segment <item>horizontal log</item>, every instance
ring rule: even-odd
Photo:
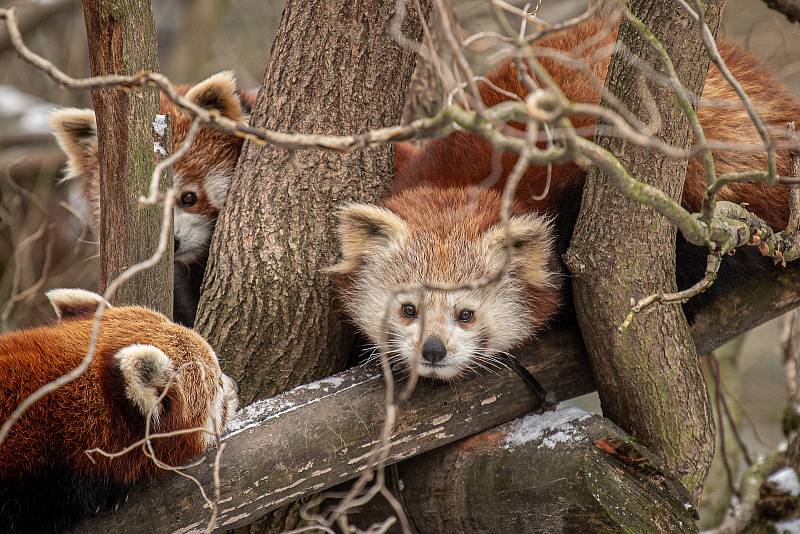
[[[539,415],[530,415],[400,463],[393,491],[405,502],[407,515],[420,533],[455,532],[461,533],[504,532],[590,533],[601,532],[697,532],[691,497],[678,480],[665,473],[660,460],[640,446],[610,421],[575,408],[567,408]],[[364,529],[394,514],[385,500],[376,498],[361,512],[351,518],[351,522]],[[611,448],[601,449],[594,442],[601,439]],[[389,532],[400,532],[399,524]]]
[[[220,465],[221,503],[216,529],[220,530],[245,525],[281,505],[355,477],[365,469],[370,448],[376,443],[385,414],[383,380],[374,368],[358,368],[248,406],[223,438],[227,446]],[[414,456],[504,423],[528,413],[535,403],[524,383],[510,372],[464,378],[455,384],[421,383],[400,413],[392,439],[391,463]],[[760,280],[749,280],[723,295],[697,315],[692,330],[699,353],[704,354],[737,335],[800,304],[800,265],[791,265],[774,276]],[[86,520],[77,532],[120,533],[150,531],[185,533],[203,531],[211,514],[192,482],[172,476],[134,489],[118,512]],[[556,327],[551,333],[518,353],[518,360],[561,400],[592,392],[594,385],[579,333],[574,327]],[[209,490],[213,487],[212,452],[206,455],[206,461],[192,472]]]

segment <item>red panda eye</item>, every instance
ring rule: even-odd
[[[474,318],[474,311],[470,310],[463,310],[459,313],[458,317],[458,321],[460,322],[467,323],[471,322]]]
[[[179,201],[180,207],[185,208],[193,206],[197,201],[197,196],[194,192],[186,192],[181,195]]]
[[[402,305],[401,311],[403,316],[410,319],[416,317],[416,309],[414,305],[406,303]]]

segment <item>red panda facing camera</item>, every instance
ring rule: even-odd
[[[176,188],[176,203],[174,211],[175,269],[175,299],[174,314],[176,322],[188,326],[193,325],[210,242],[218,213],[225,202],[231,178],[244,140],[207,124],[198,129],[192,148],[173,165],[173,181]],[[52,113],[50,122],[59,145],[67,156],[65,180],[76,183],[80,192],[81,206],[95,235],[99,236],[100,212],[100,184],[97,131],[94,111],[87,109],[61,109]],[[178,87],[188,100],[207,109],[212,109],[233,120],[246,120],[254,103],[254,95],[238,89],[235,77],[232,72],[221,72],[193,86],[183,85]],[[162,93],[161,98],[161,113],[172,115],[173,151],[178,149],[188,133],[193,120]]]
[[[93,362],[81,376],[35,402],[16,424],[0,447],[0,532],[62,532],[82,517],[113,504],[132,483],[153,478],[164,472],[138,448],[113,460],[94,453],[93,462],[83,451],[96,448],[115,453],[144,437],[146,418],[151,417],[151,434],[197,428],[221,432],[237,408],[236,384],[221,372],[214,350],[195,332],[175,324],[157,312],[139,307],[107,307],[103,313]],[[103,297],[78,289],[59,289],[47,294],[59,318],[54,325],[0,335],[0,389],[0,420],[5,421],[16,407],[38,388],[77,367],[88,350],[96,310]],[[214,434],[200,430],[171,437],[150,440],[157,459],[169,465],[180,466],[215,443]],[[169,385],[165,398],[158,399]]]
[[[443,138],[431,140],[418,149],[402,143],[397,146],[396,177],[390,189],[379,205],[351,204],[340,210],[338,230],[342,260],[328,270],[335,274],[345,312],[374,345],[387,340],[390,360],[406,367],[416,360],[420,376],[449,380],[466,372],[496,365],[495,358],[520,346],[551,322],[561,303],[571,301],[559,254],[565,252],[578,213],[586,172],[575,164],[553,165],[551,185],[547,186],[547,167],[530,166],[519,184],[510,225],[513,250],[510,268],[495,285],[446,293],[429,291],[394,294],[398,289],[433,282],[453,284],[485,278],[503,266],[504,236],[500,220],[500,195],[517,156],[508,152],[494,158],[491,143],[477,135],[459,130]],[[597,80],[604,81],[617,29],[601,20],[589,20],[570,29],[544,38],[532,50],[571,102],[600,104],[598,89],[584,73],[546,52],[550,48],[583,61]],[[800,105],[751,55],[720,39],[719,47],[722,57],[753,100],[754,106],[772,132],[785,132],[786,123],[800,118]],[[740,100],[715,66],[711,65],[697,114],[709,140],[736,144],[760,144],[759,137]],[[717,198],[743,204],[777,230],[785,226],[788,216],[787,187],[752,183],[725,186]],[[489,83],[479,82],[481,98],[488,107],[518,96],[523,102],[528,91],[509,60],[488,76]],[[731,258],[725,258],[716,283],[699,299],[691,299],[684,308],[690,321],[695,305],[736,280],[738,262],[750,262],[761,271],[772,263],[748,246]],[[702,278],[707,251],[684,242],[678,235],[678,286],[683,290]],[[715,151],[717,173],[767,168],[765,152]],[[701,160],[690,159],[681,203],[692,211],[698,212],[706,186]],[[778,151],[778,174],[789,174],[788,150]],[[500,163],[500,179],[488,189],[480,186],[493,172],[495,159]],[[597,121],[586,116],[572,117],[575,128],[593,128]]]

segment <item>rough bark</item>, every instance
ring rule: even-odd
[[[151,257],[156,249],[162,224],[162,206],[140,208],[138,198],[147,192],[153,170],[162,155],[154,150],[154,141],[167,151],[172,147],[153,130],[154,116],[160,113],[159,92],[154,88],[144,88],[136,92],[119,89],[104,89],[92,91],[92,98],[97,120],[99,146],[101,226],[100,231],[100,285],[101,291],[117,276],[128,267]],[[89,56],[92,75],[122,74],[132,75],[142,70],[158,71],[158,65],[155,29],[149,0],[84,0],[83,5],[89,45]],[[173,246],[170,242],[167,252],[158,265],[139,274],[119,289],[114,303],[146,305],[172,317]],[[172,181],[169,175],[161,177],[165,189]]]
[[[567,258],[572,273],[576,310],[597,381],[604,413],[654,452],[663,456],[670,467],[698,497],[714,452],[714,427],[708,396],[684,314],[679,306],[661,306],[637,317],[625,331],[617,330],[630,310],[631,300],[662,291],[675,291],[675,228],[651,208],[625,199],[596,166],[589,173],[573,240]],[[709,62],[697,28],[677,3],[636,0],[629,3],[630,10],[648,25],[666,48],[684,85],[693,94],[701,94]],[[653,94],[653,102],[661,116],[662,129],[655,134],[670,145],[687,147],[691,140],[689,125],[671,91],[631,66],[627,57],[617,53],[611,59],[605,87],[642,119],[648,120],[647,104],[638,91],[638,80],[644,76]],[[676,161],[623,140],[601,136],[595,141],[615,154],[633,176],[680,199],[687,161]],[[620,28],[619,39],[642,62],[663,71],[657,54],[629,23]],[[723,1],[706,2],[706,20],[714,32],[718,28]]]
[[[336,309],[331,279],[320,270],[334,262],[339,247],[333,233],[336,209],[349,200],[369,202],[376,200],[392,173],[392,146],[375,146],[349,155],[307,150],[292,154],[281,148],[247,142],[232,181],[230,196],[216,226],[196,326],[219,352],[225,370],[241,383],[243,403],[265,397],[342,369],[346,361],[348,337]],[[301,133],[349,134],[398,123],[415,56],[396,45],[389,29],[396,2],[387,0],[293,1],[287,4],[252,118],[254,126]],[[407,37],[419,40],[420,28],[410,17],[405,27]]]
[[[428,51],[427,58],[418,58],[408,90],[402,116],[402,123],[406,124],[418,118],[431,117],[435,115],[441,107],[446,91],[434,58],[433,53],[441,54],[446,47],[442,46],[438,16],[433,9],[428,21],[428,35],[424,36],[422,47]]]
[[[345,369],[351,336],[336,309],[332,279],[320,270],[335,262],[339,245],[334,233],[336,210],[348,201],[374,202],[393,173],[393,147],[384,144],[349,154],[305,150],[291,153],[281,148],[245,143],[231,186],[231,193],[216,226],[195,326],[220,354],[224,370],[241,384],[241,402],[248,403]],[[415,59],[414,53],[397,45],[390,29],[397,2],[393,0],[294,0],[287,3],[251,120],[254,126],[299,133],[350,134],[399,123]],[[407,16],[401,29],[408,38],[419,42],[422,30],[417,17]],[[286,512],[287,518],[278,518],[266,529],[283,530],[291,525],[295,514]]]
[[[224,528],[250,523],[271,509],[357,476],[367,453],[379,433],[384,414],[384,384],[372,369],[353,369],[313,386],[302,386],[249,409],[248,428],[223,438],[227,444],[221,467],[221,524],[230,521]],[[442,384],[422,383],[400,413],[396,443],[390,462],[416,455],[527,414],[532,405],[528,388],[512,373],[467,378],[455,387]],[[734,328],[753,328],[800,304],[800,265],[791,265],[773,278],[737,288],[698,313],[692,332],[699,354],[706,354],[742,332]],[[195,486],[184,478],[173,476],[135,489],[115,513],[86,521],[77,532],[98,533],[110,532],[175,531],[190,525],[201,531],[210,515]],[[562,401],[591,391],[594,385],[578,330],[564,327],[548,334],[539,342],[518,353],[518,359]],[[734,303],[749,301],[748,296],[763,292],[774,296],[780,292],[781,299],[758,300],[760,307],[746,307],[742,312],[755,321],[748,325],[727,319],[740,313]],[[213,450],[194,473],[206,488],[211,488]]]
[[[410,519],[422,533],[447,532],[471,533],[494,532],[601,533],[632,532],[697,532],[694,508],[684,506],[692,499],[680,482],[664,472],[661,460],[634,443],[630,437],[608,420],[571,408],[542,415],[530,415],[399,464],[396,494],[402,495]],[[392,513],[383,499],[375,499],[352,521],[362,528],[383,520]],[[619,456],[601,449],[594,443],[598,439],[618,448]],[[390,532],[401,532],[399,527]]]

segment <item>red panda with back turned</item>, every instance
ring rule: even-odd
[[[510,268],[498,284],[475,290],[394,294],[398,288],[432,282],[453,284],[491,276],[504,264],[504,230],[500,223],[500,197],[506,179],[518,156],[507,152],[500,156],[501,178],[488,190],[480,185],[493,171],[492,146],[480,136],[459,130],[443,138],[429,141],[420,150],[404,143],[397,146],[396,179],[379,205],[353,204],[344,207],[338,218],[342,260],[330,269],[340,286],[343,308],[361,331],[376,345],[386,336],[392,361],[408,366],[410,361],[419,361],[419,375],[446,380],[493,365],[493,359],[521,345],[548,325],[569,296],[560,255],[566,250],[578,212],[586,171],[574,164],[554,165],[548,195],[538,200],[546,185],[547,168],[530,166],[519,185],[510,226],[514,246]],[[718,44],[722,58],[750,96],[756,108],[771,131],[785,132],[786,122],[800,120],[800,104],[752,56],[721,38]],[[758,144],[761,140],[734,90],[712,64],[697,113],[709,140],[736,144]],[[617,30],[605,21],[592,19],[537,42],[538,49],[554,49],[580,58],[601,83],[605,76]],[[788,215],[787,187],[754,183],[726,185],[717,198],[743,204],[777,230],[786,226]],[[535,54],[570,101],[597,104],[601,99],[597,87],[580,71],[545,54]],[[705,295],[691,300],[684,306],[690,321],[698,304],[726,289],[725,281],[735,281],[744,267],[754,277],[753,269],[769,268],[772,262],[748,247],[723,261],[717,282]],[[489,83],[478,84],[484,105],[493,106],[515,95],[523,99],[528,93],[510,60],[488,76]],[[707,251],[686,243],[678,234],[678,285],[684,289],[702,278]],[[715,151],[717,173],[767,168],[765,152]],[[690,159],[681,204],[698,212],[706,186],[701,162],[697,157]],[[584,115],[571,118],[576,129],[593,128],[597,120]],[[778,174],[788,175],[788,152],[778,151]],[[425,307],[424,332],[418,314]],[[383,321],[387,306],[390,310],[388,327]]]
[[[106,307],[102,318],[93,361],[81,376],[35,402],[13,427],[0,448],[0,532],[61,533],[82,517],[112,505],[132,483],[153,478],[164,472],[138,448],[113,460],[94,453],[94,463],[83,451],[96,448],[115,453],[144,437],[146,418],[151,417],[151,434],[197,428],[221,432],[237,408],[236,384],[221,371],[214,351],[197,333],[173,323],[161,314],[141,307]],[[59,289],[47,294],[59,318],[54,325],[8,333],[0,336],[0,421],[5,421],[18,405],[38,388],[77,367],[88,350],[96,310],[103,298],[99,295],[78,289]],[[151,441],[155,457],[169,465],[180,466],[212,445],[215,440],[213,433],[197,431]],[[169,383],[169,388],[163,400],[158,399]]]
[[[211,238],[218,214],[225,202],[231,178],[244,140],[210,125],[203,125],[198,131],[192,146],[173,166],[173,181],[176,188],[176,204],[174,210],[175,261],[174,280],[174,317],[176,322],[185,326],[193,326]],[[60,109],[52,113],[50,121],[56,139],[67,156],[65,179],[77,184],[86,216],[95,236],[99,236],[100,212],[100,184],[97,131],[94,111],[87,109]],[[207,109],[211,109],[232,120],[247,120],[254,102],[254,94],[239,89],[232,72],[222,72],[194,85],[182,85],[177,88],[190,101]],[[162,93],[161,98],[161,113],[172,116],[173,152],[181,146],[191,126],[191,118]]]

